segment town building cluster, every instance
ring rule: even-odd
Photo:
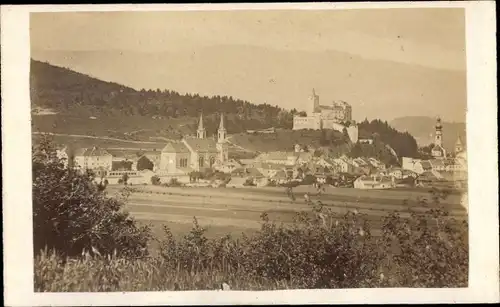
[[[358,128],[352,117],[352,107],[346,101],[332,101],[330,105],[320,105],[319,97],[313,88],[312,94],[309,98],[308,105],[307,116],[295,115],[293,119],[293,130],[311,129],[316,130],[327,129],[331,129],[339,131],[346,129],[352,143],[356,143],[358,140]]]
[[[443,129],[441,119],[438,117],[435,127],[435,132],[434,143],[431,149],[431,159],[416,159],[409,157],[402,157],[402,169],[414,172],[419,175],[420,182],[431,181],[446,180],[458,183],[465,183],[467,180],[467,156],[465,147],[461,138],[458,137],[455,144],[454,153],[448,153],[443,145]]]
[[[121,151],[93,147],[77,150],[71,160],[74,167],[94,171],[97,180],[105,180],[110,184],[118,184],[126,173],[129,184],[152,184],[152,177],[156,177],[163,183],[173,180],[186,184],[193,184],[193,172],[216,171],[228,175],[227,187],[239,187],[247,185],[262,186],[286,184],[292,182],[301,182],[314,178],[311,182],[328,183],[334,186],[346,186],[361,189],[387,189],[395,187],[429,183],[435,181],[450,181],[461,182],[466,181],[467,162],[465,149],[460,137],[456,143],[454,156],[447,154],[442,144],[442,124],[438,118],[434,145],[431,151],[433,158],[428,160],[402,157],[401,167],[388,167],[380,161],[372,157],[351,158],[346,156],[332,157],[325,155],[318,155],[316,150],[306,144],[296,144],[288,151],[263,152],[251,159],[229,159],[229,145],[222,115],[216,137],[207,137],[202,114],[199,120],[196,136],[187,136],[178,141],[168,142],[163,149],[144,152],[139,156],[135,154],[128,154]],[[68,159],[67,150],[57,151],[60,157]]]

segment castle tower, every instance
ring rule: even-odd
[[[203,119],[202,114],[200,114],[199,127],[198,125],[197,134],[197,138],[202,139],[206,138],[206,131],[203,125]]]
[[[311,107],[310,108],[308,116],[312,116],[313,113],[318,112],[319,112],[319,97],[316,93],[314,88],[313,87],[312,94],[309,98],[309,103],[307,104]]]
[[[218,132],[218,137],[216,146],[218,151],[219,157],[219,159],[218,159],[220,163],[223,163],[228,161],[228,147],[226,142],[227,140],[227,132],[224,126],[224,117],[222,113],[219,127]]]
[[[434,142],[436,146],[441,146],[442,148],[442,127],[441,120],[438,116],[435,128],[435,142]]]

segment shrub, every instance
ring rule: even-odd
[[[304,185],[308,185],[313,184],[317,182],[317,178],[315,176],[311,175],[306,175],[302,181],[301,184]]]
[[[125,185],[129,184],[128,183],[129,176],[128,173],[125,173],[123,174],[121,180],[122,178],[122,183]]]
[[[111,198],[98,188],[94,181],[92,173],[86,172],[82,174],[72,169],[65,168],[56,155],[55,150],[51,144],[43,140],[33,148],[33,218],[34,252],[37,253],[44,248],[54,249],[63,255],[76,255],[81,253],[83,249],[90,250],[92,246],[104,252],[109,253],[116,249],[120,255],[129,256],[147,255],[147,244],[151,235],[149,227],[138,227],[133,219],[126,213],[121,210],[128,192],[125,190],[121,198]]]
[[[243,184],[243,186],[254,186],[256,185],[253,180],[253,178],[247,178]]]
[[[168,185],[172,187],[178,187],[182,185],[178,180],[177,178],[171,178]]]
[[[136,168],[137,168],[138,171],[149,169],[147,170],[153,170],[154,166],[154,164],[148,157],[144,156],[143,156],[138,159]]]
[[[159,185],[161,184],[160,179],[160,177],[156,175],[155,175],[151,177],[151,183],[154,185]]]

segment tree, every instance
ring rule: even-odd
[[[82,173],[70,168],[66,168],[56,154],[52,144],[42,139],[32,150],[33,154],[33,217],[34,251],[36,253],[45,248],[54,249],[63,255],[72,256],[81,254],[83,249],[89,251],[93,247],[105,254],[111,254],[115,250],[119,255],[130,256],[143,256],[147,254],[147,245],[151,237],[151,230],[147,227],[139,227],[133,218],[123,211],[124,199],[110,198],[100,190],[94,180],[93,174],[89,172]]]
[[[124,185],[127,185],[128,183],[129,175],[126,173],[125,172],[122,176],[122,178],[121,178]]]
[[[330,145],[330,140],[327,136],[326,130],[325,129],[321,129],[320,140],[320,142],[319,140],[321,146],[326,146]]]
[[[343,137],[343,141],[347,143],[351,141],[349,134],[346,128],[344,127],[342,131]]]
[[[140,171],[147,169],[149,170],[153,170],[154,166],[154,164],[150,159],[145,156],[143,156],[139,158],[137,162],[137,170]]]

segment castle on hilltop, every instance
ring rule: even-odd
[[[358,141],[358,128],[352,119],[352,107],[347,102],[341,101],[334,101],[329,105],[320,105],[319,98],[314,89],[313,90],[312,94],[309,98],[307,116],[302,116],[296,115],[293,119],[293,130],[310,129],[316,130],[325,129],[331,129],[341,131],[345,128],[347,131],[352,142],[355,143]]]

